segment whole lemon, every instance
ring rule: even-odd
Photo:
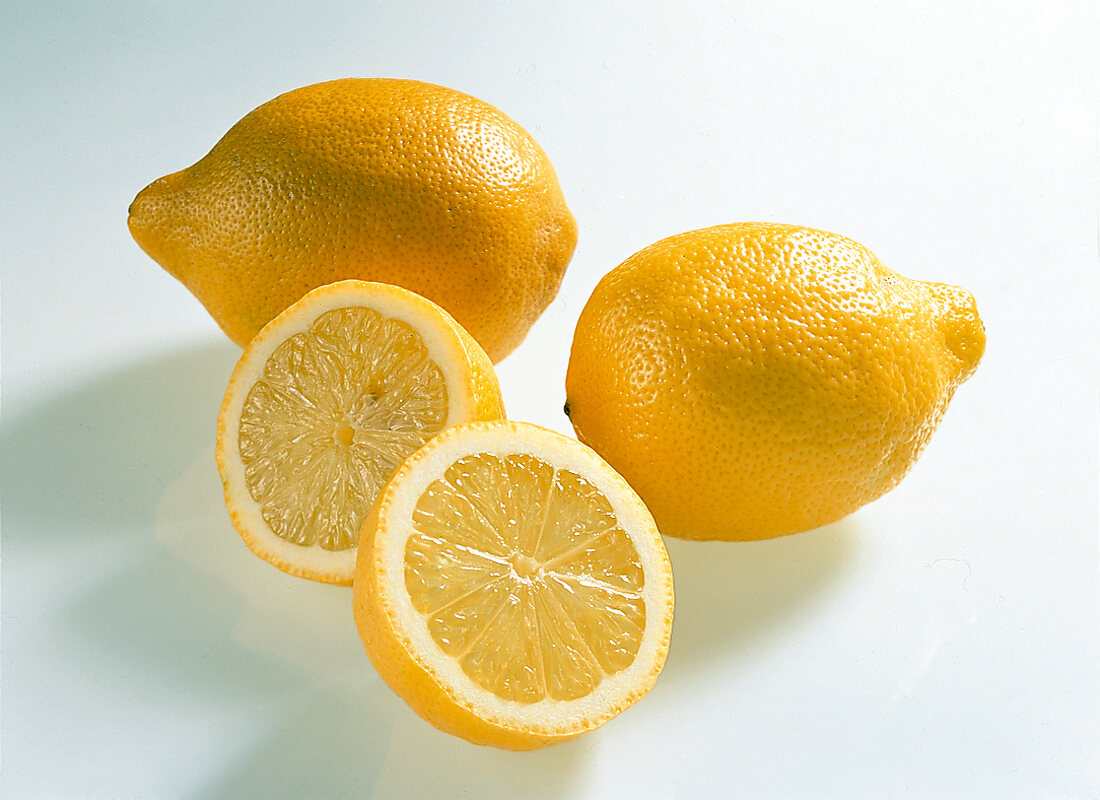
[[[794,533],[838,520],[896,486],[915,461],[944,412],[955,389],[974,372],[984,350],[985,333],[972,296],[961,288],[906,279],[880,263],[870,250],[843,236],[792,225],[746,222],[693,231],[662,240],[632,256],[600,281],[578,320],[567,373],[567,411],[579,438],[598,452],[629,481],[649,507],[663,534],[694,539],[753,540]]]
[[[270,320],[313,288],[345,278],[397,284],[431,299],[448,311],[497,362],[514,348],[556,294],[576,243],[576,226],[547,155],[527,132],[496,108],[461,92],[421,82],[391,79],[343,79],[304,87],[277,97],[246,115],[195,165],[152,182],[131,203],[128,224],[134,238],[145,251],[194,293],[226,333],[242,347]]]

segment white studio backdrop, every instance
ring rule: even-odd
[[[0,6],[1,372],[0,793],[6,798],[430,797],[1087,798],[1100,796],[1100,590],[1098,544],[1097,8],[1095,3],[328,3],[8,2]],[[407,77],[453,86],[498,106],[530,131],[551,157],[581,232],[560,296],[498,371],[510,416],[572,433],[561,410],[572,326],[597,280],[633,252],[668,234],[725,222],[771,219],[831,230],[862,242],[903,275],[961,285],[975,293],[989,341],[979,372],[960,389],[924,456],[897,490],[838,524],[792,538],[741,545],[668,541],[677,583],[677,615],[668,666],[649,697],[598,732],[550,750],[517,755],[470,746],[422,723],[375,676],[353,628],[348,591],[291,579],[247,553],[228,521],[213,460],[214,416],[238,353],[192,296],[137,249],[125,227],[127,204],[148,181],[196,161],[246,112],[283,91],[343,75]]]

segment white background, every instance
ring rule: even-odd
[[[404,3],[5,3],[0,11],[2,236],[2,795],[6,798],[260,798],[399,797],[1100,798],[1100,583],[1098,579],[1096,3],[551,3]],[[349,591],[291,579],[247,553],[228,521],[212,456],[217,405],[238,352],[188,292],[137,249],[124,226],[128,202],[148,181],[196,161],[248,110],[288,89],[341,76],[399,76],[446,84],[490,101],[526,127],[550,154],[580,228],[579,245],[559,297],[499,373],[511,416],[566,431],[563,382],[573,325],[596,280],[634,251],[673,232],[740,220],[773,220],[829,229],[863,242],[903,275],[964,285],[975,294],[988,331],[988,352],[974,379],[961,388],[924,457],[897,490],[844,521],[816,532],[754,545],[668,542],[679,593],[672,650],[663,676],[647,699],[596,733],[550,750],[520,755],[471,746],[424,724],[376,678],[352,626]]]

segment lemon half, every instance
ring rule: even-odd
[[[674,609],[672,575],[666,551],[649,512],[626,482],[591,450],[574,440],[530,424],[499,421],[456,426],[432,440],[395,471],[364,526],[355,577],[355,615],[367,652],[382,678],[422,716],[439,728],[473,742],[512,749],[531,749],[565,741],[602,725],[648,693],[665,663]]]
[[[315,289],[268,324],[246,348],[233,373],[219,415],[216,453],[228,508],[236,528],[254,553],[291,574],[326,582],[351,584],[358,533],[373,501],[396,467],[411,453],[449,425],[503,417],[503,404],[490,360],[468,334],[439,307],[414,293],[386,284],[346,281]]]

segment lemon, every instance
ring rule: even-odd
[[[459,91],[410,80],[348,78],[303,87],[266,102],[239,121],[206,156],[191,167],[156,180],[137,195],[129,210],[129,230],[143,250],[192,291],[232,340],[243,346],[272,318],[311,289],[347,278],[396,284],[428,297],[448,311],[497,362],[514,348],[556,294],[576,243],[576,226],[547,155],[524,129],[496,108]]]
[[[590,450],[574,440],[533,425],[500,421],[460,425],[438,435],[396,470],[364,525],[354,580],[354,612],[365,647],[380,675],[417,713],[441,729],[472,742],[511,749],[531,749],[565,741],[600,726],[646,694],[654,684],[667,654],[673,613],[672,573],[662,541],[646,508],[622,478]]]
[[[247,346],[232,374],[218,418],[216,453],[227,506],[236,529],[253,552],[286,572],[324,582],[351,584],[359,531],[375,497],[398,465],[432,436],[455,424],[501,417],[504,412],[496,377],[487,355],[452,318],[431,302],[397,286],[346,280],[313,290],[267,325]]]
[[[839,519],[890,490],[902,479],[930,438],[956,388],[974,372],[985,347],[985,334],[972,295],[956,287],[907,279],[881,264],[870,250],[842,236],[790,224],[746,223],[707,228],[667,238],[636,253],[602,279],[582,311],[575,332],[566,378],[567,411],[579,438],[600,453],[640,493],[664,534],[695,539],[760,539],[807,530]]]

